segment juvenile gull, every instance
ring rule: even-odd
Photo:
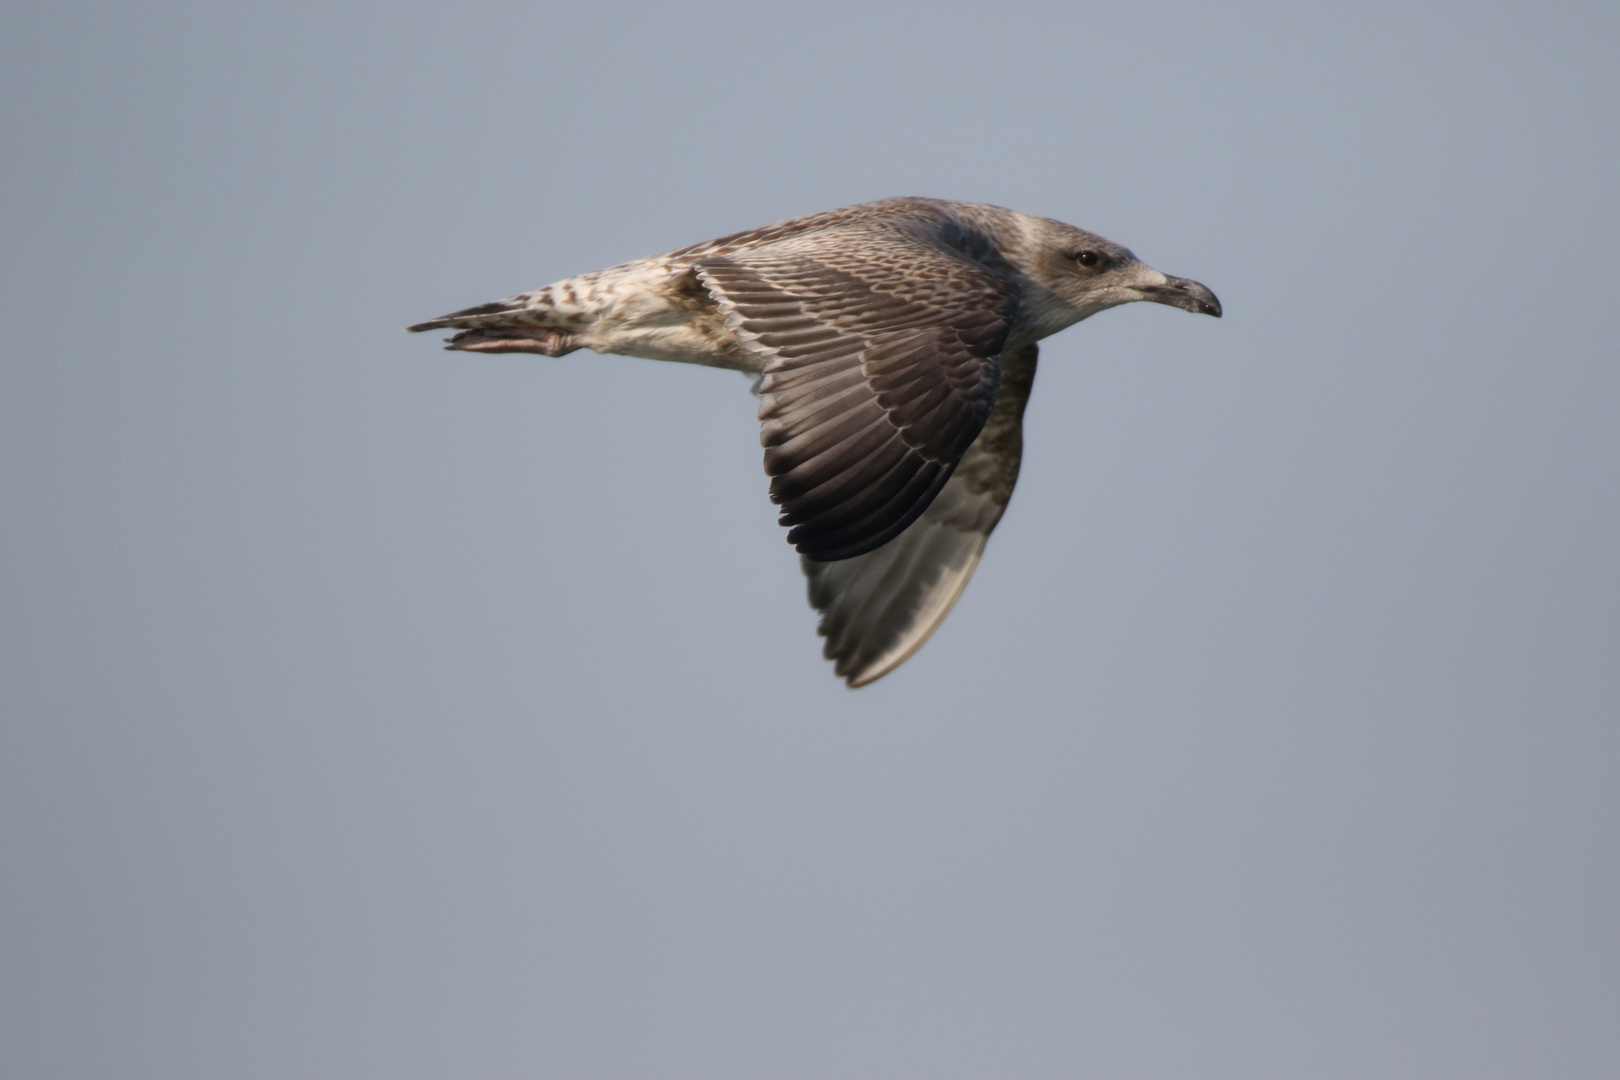
[[[556,358],[579,349],[734,369],[755,375],[769,492],[797,549],[835,673],[857,688],[885,675],[914,653],[940,625],[965,587],[1013,492],[1022,453],[1022,417],[1036,370],[1037,341],[1107,308],[1142,299],[1220,317],[1220,303],[1204,284],[1154,271],[1121,245],[1061,222],[989,205],[897,197],[802,217],[602,270],[411,326],[410,331],[454,329],[448,349],[486,353],[531,352]]]

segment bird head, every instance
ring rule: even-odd
[[[1049,294],[1044,305],[1051,308],[1048,317],[1067,325],[1111,307],[1138,301],[1161,303],[1195,313],[1221,317],[1222,305],[1211,290],[1197,281],[1167,275],[1141,262],[1129,249],[1097,235],[1052,219],[1027,219],[1028,242],[1013,260],[1028,277]]]

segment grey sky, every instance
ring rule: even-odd
[[[1620,423],[1613,303],[1620,280],[1620,11],[1612,5],[1204,5],[964,4],[156,4],[14,5],[0,35],[6,360],[0,371],[0,1075],[21,1080],[570,1078],[1608,1078],[1620,1073]],[[401,333],[404,324],[622,260],[794,215],[899,193],[994,202],[1094,229],[1220,294],[1221,322],[1142,305],[1105,313],[1045,343],[1020,490],[962,602],[938,636],[894,676],[852,693],[821,659],[797,566],[770,509],[744,377],[615,357],[461,357]]]

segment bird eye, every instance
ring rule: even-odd
[[[1078,253],[1075,257],[1076,261],[1084,266],[1091,267],[1095,266],[1099,263],[1100,258],[1097,252],[1092,250],[1085,250]]]

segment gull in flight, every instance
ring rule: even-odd
[[[409,331],[454,330],[448,349],[484,353],[528,352],[557,358],[578,349],[733,369],[755,375],[769,492],[805,572],[828,658],[851,687],[863,686],[896,669],[932,635],[961,595],[1010,499],[1021,463],[1023,414],[1036,369],[1036,342],[1102,310],[1138,300],[1220,317],[1220,303],[1207,286],[1153,270],[1119,244],[1061,222],[988,205],[921,198],[893,198],[801,217],[580,276],[413,325]]]

